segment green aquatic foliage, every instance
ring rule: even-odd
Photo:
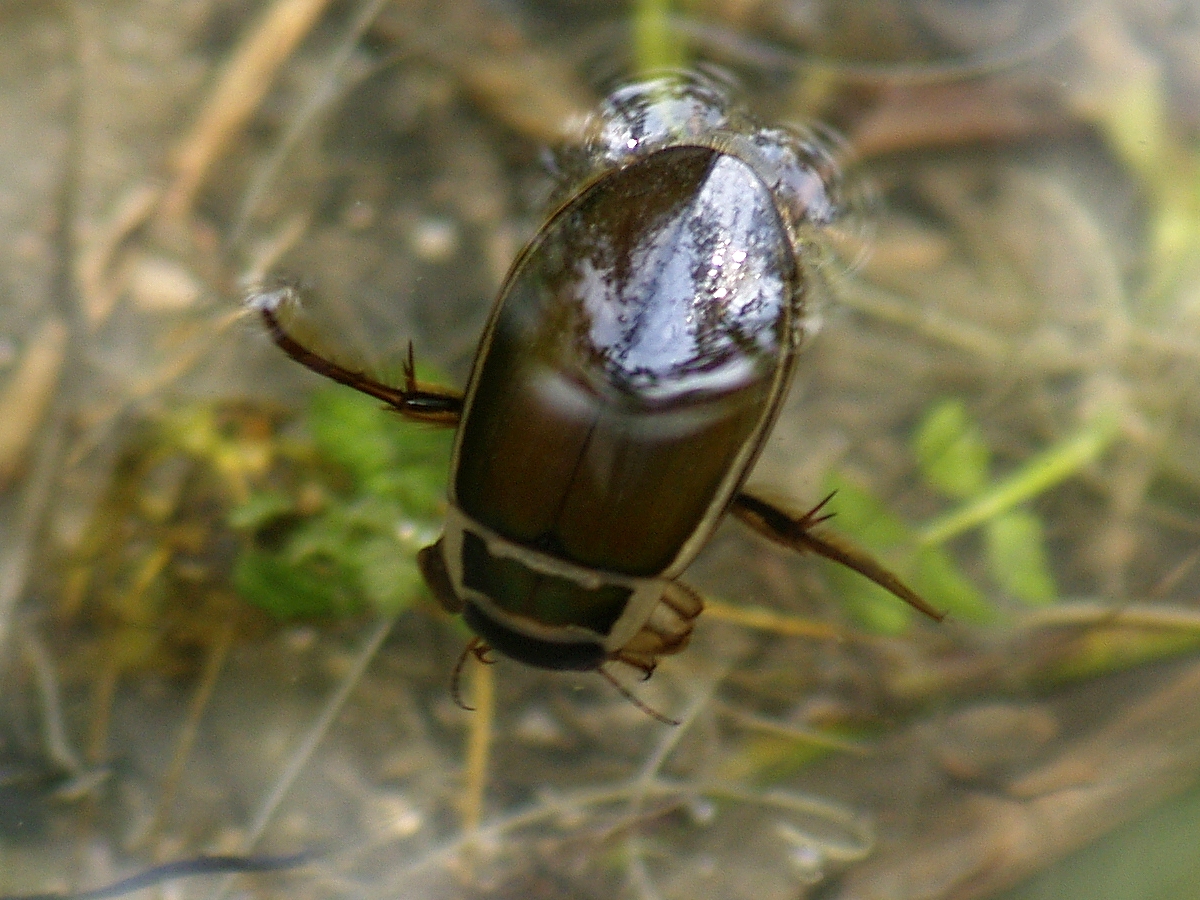
[[[930,522],[920,531],[920,542],[927,545],[939,545],[959,535],[984,524],[999,515],[1035,498],[1078,473],[1105,452],[1118,435],[1118,423],[1115,415],[1105,412],[1096,416],[1078,429],[1029,459],[1004,479],[992,483],[958,507]]]
[[[1058,592],[1050,569],[1045,546],[1044,528],[1040,519],[1029,510],[1019,509],[999,515],[987,522],[984,530],[989,572],[1003,590],[1028,605],[1040,605],[1052,603],[1057,597]]]
[[[1004,478],[996,479],[991,470],[992,450],[962,399],[948,398],[933,405],[916,428],[911,446],[924,484],[959,505],[921,527],[908,526],[863,486],[834,477],[827,486],[836,492],[837,526],[881,559],[934,605],[958,620],[982,625],[1000,619],[1000,608],[989,600],[984,588],[963,572],[945,546],[954,538],[981,529],[987,575],[993,588],[1027,606],[1041,606],[1056,601],[1058,592],[1049,562],[1043,522],[1026,504],[1082,470],[1106,451],[1119,434],[1115,415],[1101,414],[1028,460]],[[882,633],[902,632],[911,618],[911,609],[896,605],[887,593],[844,572],[832,576],[852,618],[865,628]]]
[[[230,514],[229,522],[247,533],[247,541],[234,568],[234,586],[245,599],[280,619],[351,614],[368,607],[391,614],[402,610],[423,594],[423,583],[415,561],[416,552],[435,538],[444,507],[445,481],[453,432],[404,423],[373,400],[333,387],[314,394],[304,423],[311,438],[312,472],[323,477],[288,495],[272,489],[256,492]]]
[[[247,547],[237,558],[232,575],[232,581],[240,596],[279,620],[322,617],[340,614],[349,615],[360,611],[363,605],[357,597],[348,594],[344,587],[344,573],[330,572],[321,573],[289,562],[280,554]]]
[[[942,525],[929,526],[920,533],[923,545],[937,547],[959,532],[945,523],[967,522],[984,527],[988,571],[995,583],[1006,593],[1024,603],[1038,605],[1054,601],[1057,592],[1049,566],[1042,523],[1034,513],[1014,506],[1035,496],[1075,471],[1104,448],[1103,436],[1089,431],[1082,439],[1077,436],[1028,461],[1014,476],[993,484],[990,471],[990,451],[983,439],[982,430],[970,417],[962,400],[951,398],[936,404],[926,415],[914,438],[914,447],[924,480],[947,496],[965,502],[958,512],[938,520]]]
[[[1127,40],[1114,43],[1102,63],[1120,65],[1121,78],[1112,80],[1111,71],[1103,73],[1111,80],[1111,89],[1094,92],[1081,109],[1084,118],[1091,121],[1117,158],[1139,184],[1146,198],[1147,250],[1143,282],[1129,302],[1128,311],[1138,318],[1160,320],[1157,324],[1168,323],[1178,311],[1180,292],[1190,292],[1200,263],[1200,148],[1193,132],[1173,110],[1174,78],[1167,59],[1147,52],[1143,46]]]
[[[907,580],[911,574],[911,529],[868,490],[849,480],[833,474],[826,482],[825,489],[835,492],[836,517],[834,523],[838,530],[853,537],[855,541]],[[840,601],[853,621],[872,632],[884,634],[898,634],[907,629],[914,613],[911,607],[899,602],[887,591],[853,572],[840,566],[830,566],[827,570],[829,579]],[[934,597],[926,597],[931,602],[937,603]]]
[[[836,527],[882,561],[934,606],[958,620],[980,623],[991,621],[996,614],[978,588],[959,571],[949,554],[942,547],[923,547],[918,544],[915,530],[887,508],[875,495],[861,485],[839,476],[834,476],[827,480],[827,488],[836,492]],[[899,634],[908,627],[915,613],[882,588],[847,570],[831,566],[829,574],[839,598],[857,624],[877,634]]]
[[[984,592],[964,573],[947,550],[941,547],[921,547],[915,553],[913,582],[926,597],[953,620],[982,625],[993,623],[999,618],[999,611],[989,600]]]
[[[991,453],[977,424],[970,419],[965,405],[961,400],[951,399],[939,403],[930,410],[918,428],[913,443],[913,448],[922,473],[927,482],[949,497],[961,499],[975,496],[982,492],[988,480],[991,461]]]

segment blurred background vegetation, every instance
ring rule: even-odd
[[[0,507],[0,893],[87,889],[159,861],[210,853],[322,851],[295,872],[179,887],[191,896],[674,898],[914,897],[1192,897],[1199,821],[1194,790],[1200,765],[1200,119],[1200,7],[1189,1],[642,0],[621,5],[580,0],[115,0],[54,3],[21,0],[0,11]],[[623,700],[597,677],[535,672],[507,662],[465,672],[475,714],[452,702],[449,675],[469,635],[425,595],[412,556],[438,533],[451,436],[408,424],[288,363],[241,308],[247,287],[274,275],[303,283],[302,336],[346,363],[398,381],[410,339],[423,377],[461,386],[494,294],[517,251],[537,231],[584,117],[611,86],[668,67],[723,72],[758,117],[829,128],[859,201],[828,238],[838,260],[821,270],[830,287],[781,421],[751,481],[803,511],[835,488],[832,526],[880,555],[951,616],[938,626],[823,561],[789,556],[726,524],[687,576],[711,600],[689,650],[667,661],[637,695],[684,723],[668,729]]]

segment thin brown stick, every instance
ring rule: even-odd
[[[200,721],[208,705],[233,643],[237,628],[236,617],[231,617],[223,625],[208,653],[201,676],[189,704],[176,744],[174,752],[164,775],[158,802],[151,825],[146,832],[147,838],[151,841],[166,821],[184,773],[186,765],[199,733]]]
[[[330,0],[276,0],[255,30],[245,38],[227,65],[192,130],[175,152],[173,163],[175,177],[165,196],[163,209],[168,218],[181,219],[186,217],[197,193],[215,161],[221,157],[257,108],[273,82],[274,75],[312,28],[327,6]]]

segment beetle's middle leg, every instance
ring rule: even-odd
[[[805,514],[797,516],[759,497],[743,492],[735,496],[729,509],[732,514],[753,530],[775,543],[800,552],[811,551],[857,572],[935,620],[941,621],[945,614],[934,608],[873,556],[838,536],[827,532],[816,534],[814,528],[833,515],[822,511],[833,495],[828,496]]]
[[[386,385],[362,372],[347,368],[304,346],[287,331],[279,320],[278,311],[283,305],[297,302],[297,290],[289,285],[256,292],[248,300],[249,305],[260,313],[266,328],[274,343],[295,361],[316,373],[380,400],[393,410],[411,420],[451,427],[458,425],[464,399],[456,392],[438,386],[417,382],[411,341],[404,367],[405,383],[402,389]]]

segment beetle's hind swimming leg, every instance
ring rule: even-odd
[[[304,346],[289,333],[280,321],[279,312],[284,307],[297,305],[299,301],[298,291],[295,287],[285,285],[253,291],[247,299],[247,305],[260,314],[268,333],[276,345],[295,361],[318,374],[380,400],[391,409],[409,419],[431,424],[453,427],[459,423],[463,402],[462,396],[452,390],[417,382],[412,345],[410,341],[404,368],[405,384],[402,389],[386,385],[363,372],[347,368]]]
[[[491,648],[481,639],[476,637],[469,642],[460,655],[452,672],[450,689],[453,700],[457,706],[465,711],[475,711],[475,707],[470,706],[463,700],[461,690],[461,678],[467,659],[472,655],[481,665],[493,665],[495,660],[490,657]]]
[[[832,517],[833,513],[822,513],[823,509],[833,496],[829,495],[805,514],[798,517],[758,497],[745,493],[739,493],[734,497],[729,511],[750,528],[773,542],[797,551],[811,551],[857,572],[936,621],[942,621],[946,615],[933,607],[870,554],[835,535],[827,533],[818,534],[814,532],[816,526]]]

